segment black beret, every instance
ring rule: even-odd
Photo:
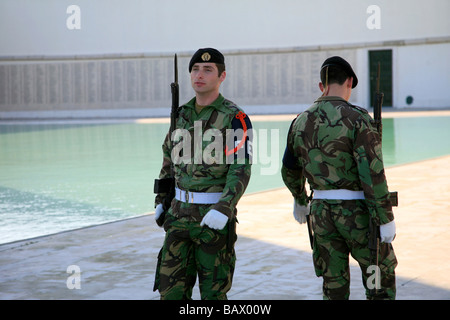
[[[225,64],[224,57],[222,53],[217,50],[213,48],[203,48],[198,50],[197,50],[193,56],[192,57],[189,64],[189,72],[191,72],[192,68],[195,63],[205,63],[209,62],[210,63]]]
[[[322,63],[321,71],[324,67],[335,66],[336,66],[340,68],[347,73],[348,76],[353,78],[353,81],[352,88],[355,88],[358,83],[358,79],[351,66],[347,61],[342,58],[338,56],[334,56],[325,60],[323,64]]]

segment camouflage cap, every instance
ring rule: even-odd
[[[356,87],[358,83],[358,79],[351,66],[347,61],[342,58],[338,56],[334,56],[325,60],[321,67],[321,71],[324,67],[334,66],[338,67],[345,71],[348,75],[348,76],[353,78],[353,81],[352,88]]]
[[[192,57],[189,64],[189,72],[191,72],[192,68],[195,63],[205,63],[209,62],[210,63],[225,64],[224,58],[223,54],[216,49],[212,48],[202,48],[198,50],[195,53]]]

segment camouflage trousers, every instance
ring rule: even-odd
[[[369,214],[364,200],[313,200],[311,204],[311,211],[312,227],[314,232],[313,251],[313,259],[316,275],[323,277],[323,299],[348,299],[350,294],[350,279],[349,254],[358,262],[362,273],[362,280],[366,293],[367,299],[395,299],[396,292],[395,277],[395,268],[397,264],[397,260],[391,244],[381,243],[379,247],[378,258],[378,266],[380,271],[381,287],[376,293],[368,289],[374,288],[374,283],[370,282],[374,272],[367,268],[372,265],[368,248]]]
[[[155,280],[154,290],[159,290],[162,300],[191,300],[192,292],[198,275],[201,300],[227,300],[226,294],[231,288],[236,258],[234,248],[236,237],[234,220],[221,230],[215,230],[205,226],[201,227],[198,220],[191,217],[174,217],[169,214],[164,225],[166,232],[164,244],[159,254]]]

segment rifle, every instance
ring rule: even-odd
[[[166,212],[170,207],[173,199],[175,195],[175,181],[173,164],[171,161],[171,177],[160,179],[155,179],[154,184],[154,193],[158,194],[161,193],[165,193],[166,194],[162,203],[164,211],[156,221],[159,226],[162,226],[164,222]],[[174,82],[171,83],[172,102],[170,118],[170,128],[168,136],[169,140],[169,150],[173,149],[172,148],[172,141],[171,137],[173,132],[176,128],[176,120],[178,116],[179,98],[178,72],[177,61],[177,56],[175,53],[174,60]]]
[[[380,136],[380,141],[382,138],[382,106],[384,94],[383,92],[380,92],[380,62],[378,62],[377,79],[376,89],[375,96],[373,111],[374,113],[374,119],[377,130]],[[394,206],[398,206],[398,193],[396,192],[389,192],[389,199],[393,207]]]
[[[368,247],[371,253],[370,260],[371,265],[374,265],[378,267],[378,256],[380,240],[380,231],[379,227],[375,223],[372,216],[369,220],[369,240]],[[374,105],[373,109],[375,125],[380,136],[380,140],[382,140],[382,117],[381,115],[384,93],[380,91],[380,62],[378,62],[377,79],[376,90],[374,100]],[[398,206],[398,192],[389,192],[389,199],[393,207],[394,206]],[[370,294],[374,297],[378,294],[379,274],[377,269],[376,274],[376,281],[375,288],[369,290]]]
[[[378,62],[377,76],[376,81],[376,89],[374,103],[373,111],[374,113],[374,118],[378,133],[379,133],[380,137],[381,140],[382,136],[382,119],[381,115],[384,93],[380,91],[379,86],[380,88],[380,62]]]

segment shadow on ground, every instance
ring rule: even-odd
[[[159,294],[152,291],[157,254],[163,241],[164,232],[155,226],[152,214],[139,217],[67,232],[0,245],[0,300],[25,299],[112,299],[121,299],[154,300],[159,299]],[[321,279],[315,276],[312,265],[311,253],[282,246],[251,238],[240,236],[236,245],[237,261],[233,285],[229,295],[229,300],[321,300]],[[432,299],[441,300],[450,299],[450,290],[428,285],[415,280],[397,276],[398,299]],[[351,300],[365,299],[361,279],[359,268],[352,264]],[[73,287],[75,274],[67,271],[68,267],[73,265],[78,266],[81,272],[79,280],[80,289],[68,289],[67,280]],[[198,286],[194,291],[194,299],[199,299]]]

